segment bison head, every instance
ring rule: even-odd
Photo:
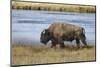
[[[41,32],[40,42],[44,44],[48,44],[47,43],[50,39],[50,33],[48,29],[46,29]]]

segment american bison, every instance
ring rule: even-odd
[[[48,29],[43,30],[41,33],[40,42],[44,44],[46,44],[51,40],[52,45],[50,46],[52,47],[56,46],[58,43],[62,49],[63,48],[65,47],[64,42],[64,41],[68,41],[73,42],[71,41],[76,40],[77,47],[79,48],[80,46],[80,41],[85,45],[83,46],[87,46],[85,32],[84,28],[79,26],[65,23],[54,23],[50,25]]]

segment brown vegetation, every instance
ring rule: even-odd
[[[67,5],[63,4],[59,4],[49,3],[44,3],[30,2],[26,2],[16,1],[12,1],[12,9],[17,9],[30,10],[40,10],[53,11],[58,11],[71,12],[80,12],[91,13],[95,13],[95,6],[88,6],[84,5],[86,6],[80,5],[75,5],[65,4]]]
[[[95,46],[90,46],[87,48],[81,47],[80,49],[76,49],[76,47],[74,46],[67,46],[63,49],[56,47],[58,48],[52,48],[44,46],[37,46],[39,47],[35,46],[30,46],[26,45],[28,46],[22,45],[13,45],[12,48],[12,65],[19,65],[34,64],[38,64],[53,63],[67,62],[71,62],[84,61],[92,61],[96,60],[95,57]]]

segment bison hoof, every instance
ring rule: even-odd
[[[88,48],[87,44],[86,46],[85,44],[84,48]]]
[[[78,46],[75,48],[79,49],[82,47]]]

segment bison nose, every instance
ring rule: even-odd
[[[41,40],[40,41],[41,43],[46,44],[46,42]]]
[[[41,43],[44,43],[44,41],[40,40]]]

